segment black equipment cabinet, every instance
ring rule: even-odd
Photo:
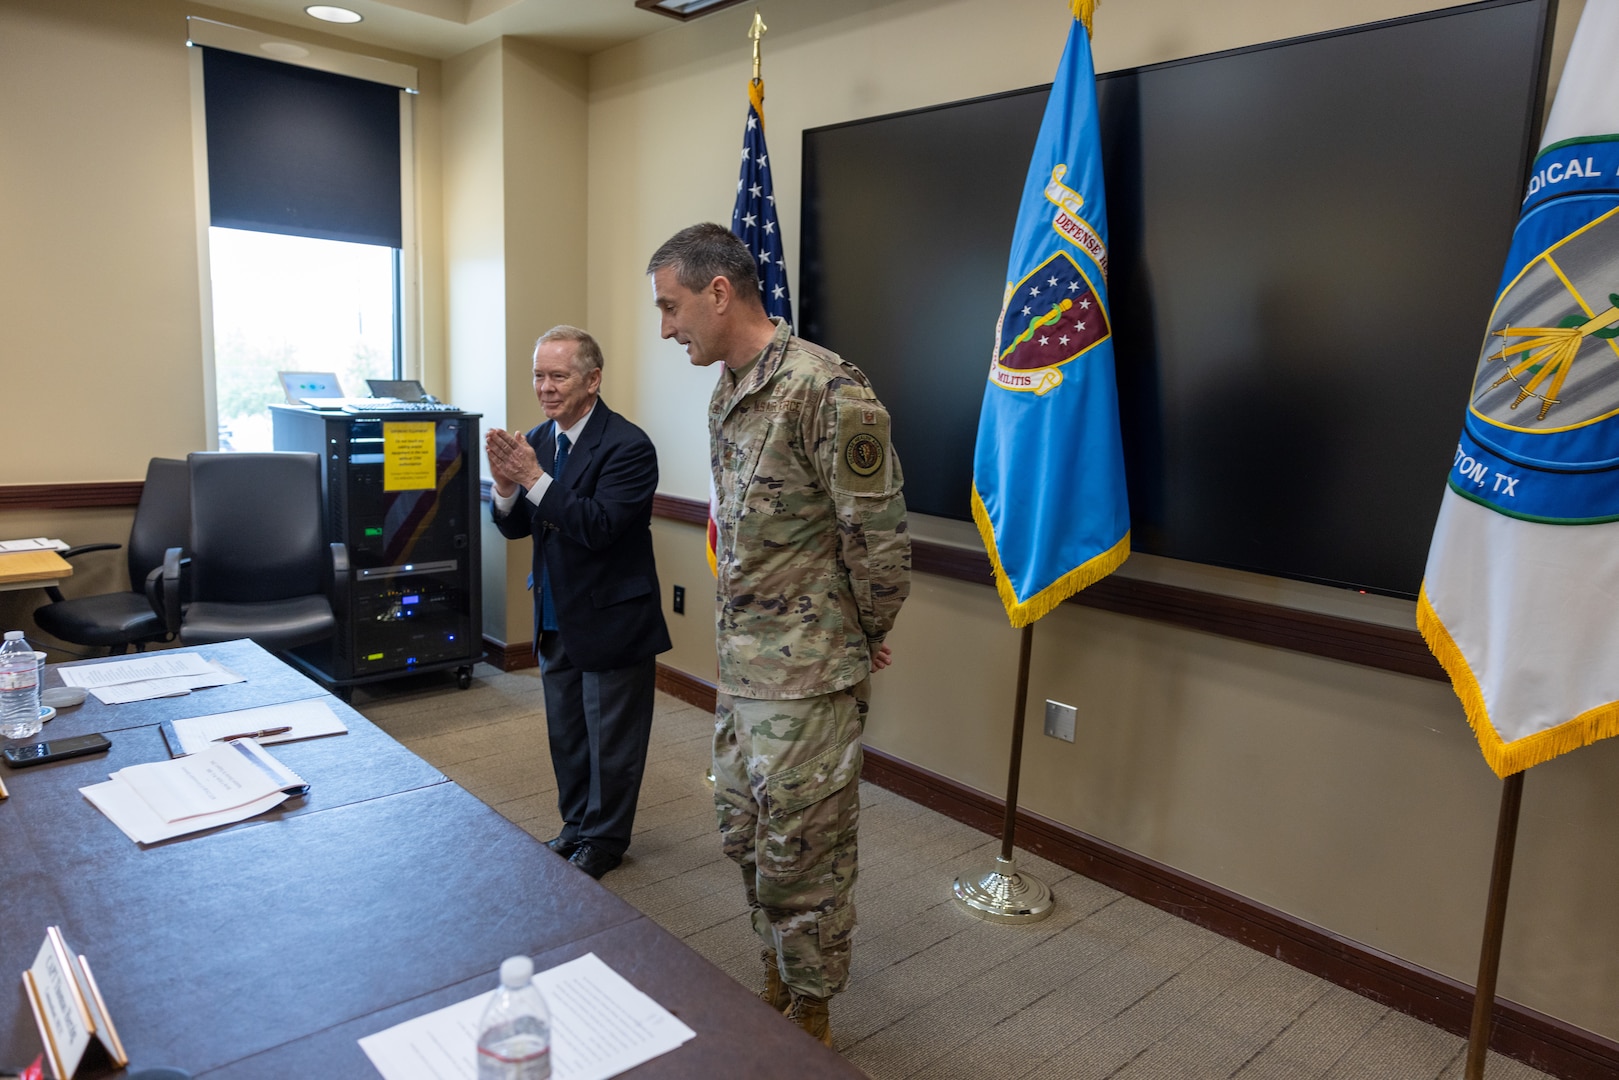
[[[480,415],[456,410],[351,412],[272,405],[274,449],[318,452],[323,459],[322,486],[327,541],[346,544],[350,562],[347,611],[339,614],[339,630],[330,640],[294,650],[287,658],[320,680],[339,689],[420,672],[455,669],[461,689],[470,686],[472,665],[482,658],[480,507],[477,460]]]

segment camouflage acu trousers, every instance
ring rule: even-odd
[[[757,700],[718,695],[714,748],[715,800],[724,852],[741,867],[755,932],[777,955],[783,981],[796,992],[824,999],[843,990],[847,982],[855,915],[852,894],[858,871],[856,839],[859,814],[858,783],[862,760],[861,740],[869,701],[870,678],[846,690],[799,700]]]

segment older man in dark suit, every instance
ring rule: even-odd
[[[595,339],[579,328],[558,325],[539,338],[533,360],[534,389],[548,420],[523,436],[492,427],[485,440],[494,487],[493,522],[510,539],[532,538],[536,650],[542,670],[550,750],[557,779],[562,829],[547,845],[596,879],[619,865],[629,842],[644,767],[654,703],[655,655],[672,647],[662,612],[650,530],[651,509],[658,478],[655,449],[646,435],[599,399],[602,357]]]

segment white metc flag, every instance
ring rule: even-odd
[[[1488,764],[1502,778],[1619,732],[1619,61],[1619,0],[1587,0],[1531,175],[1479,359],[1469,402],[1432,542],[1418,607],[1418,628],[1450,676]]]

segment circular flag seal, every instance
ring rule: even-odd
[[[882,443],[870,433],[858,433],[849,439],[844,450],[845,461],[853,472],[862,477],[872,476],[881,468],[884,458],[884,449]]]
[[[1455,454],[1449,484],[1459,494],[1511,517],[1551,524],[1578,525],[1619,520],[1619,210],[1609,210],[1531,257],[1501,292],[1476,369],[1472,401]],[[1535,234],[1514,241],[1534,247],[1540,243]],[[1569,224],[1553,222],[1559,233]]]

